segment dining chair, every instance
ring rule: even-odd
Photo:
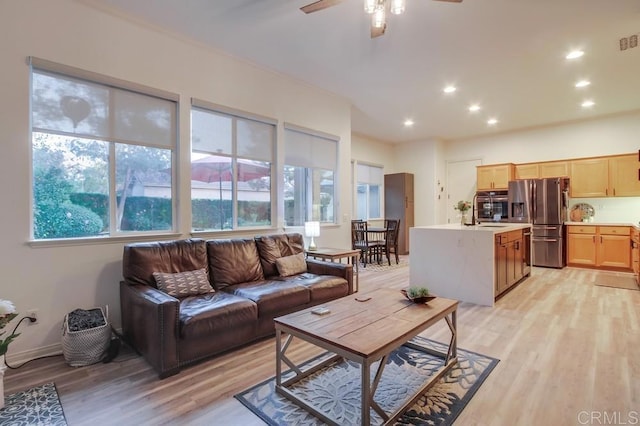
[[[399,263],[398,246],[398,239],[400,223],[400,219],[385,219],[385,230],[386,228],[385,239],[384,252],[388,261],[389,267],[391,264],[391,256],[392,252],[395,256],[396,262],[397,265]]]
[[[375,253],[375,244],[368,239],[368,226],[367,222],[359,220],[352,220],[351,224],[352,240],[352,250],[360,250],[360,259],[363,264],[363,267],[366,267],[368,261],[373,253]]]

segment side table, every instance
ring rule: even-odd
[[[359,291],[359,286],[358,257],[360,254],[360,250],[332,248],[318,248],[315,250],[305,250],[306,255],[315,259],[320,259],[333,262],[337,260],[341,262],[341,259],[346,258],[348,264],[353,264],[355,279],[355,286],[354,293]]]

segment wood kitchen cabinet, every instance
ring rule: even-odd
[[[636,282],[640,287],[640,234],[638,228],[631,228],[632,251],[631,255],[632,267]]]
[[[631,269],[631,245],[630,228],[625,226],[594,226],[582,225],[576,226],[570,225],[568,229],[568,243],[567,258],[568,264],[578,266],[591,266],[604,269]]]
[[[571,175],[570,196],[576,198],[585,197],[589,198],[596,197],[607,197],[640,196],[640,183],[639,174],[640,164],[637,154],[627,154],[618,156],[595,158],[571,161]]]
[[[570,188],[570,196],[575,198],[580,197],[586,198],[599,197],[604,197],[608,196],[608,180],[609,166],[607,158],[594,158],[590,159],[577,160],[571,161]]]
[[[404,255],[409,253],[409,229],[414,226],[414,175],[409,173],[384,174],[385,208],[385,219],[400,219],[400,227],[398,235],[398,254]]]
[[[547,162],[539,163],[539,178],[564,177],[569,175],[569,161],[554,161],[552,162]]]
[[[525,164],[519,164],[515,165],[515,179],[534,179],[539,178],[539,163],[527,163]]]
[[[514,179],[515,174],[514,171],[514,164],[510,163],[501,164],[482,166],[477,166],[477,191],[489,190],[508,189],[508,182]]]
[[[495,235],[495,263],[496,271],[495,294],[497,296],[519,281],[524,277],[525,256],[525,249],[523,245],[523,230],[516,230],[514,231],[506,232]]]
[[[609,158],[609,195],[621,197],[628,196],[640,196],[640,162],[637,154],[631,154],[612,157]]]

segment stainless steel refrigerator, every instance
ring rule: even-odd
[[[567,219],[569,178],[547,178],[545,179],[528,179],[509,182],[508,191],[508,207],[509,211],[508,218],[509,222],[526,223],[532,223],[532,266],[563,268],[566,264],[566,259],[564,239],[564,223]]]

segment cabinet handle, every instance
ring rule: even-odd
[[[601,235],[600,237],[600,243],[604,242],[603,241],[603,239]]]
[[[613,188],[613,194],[615,197],[616,193],[615,188]]]
[[[596,239],[595,241],[595,236],[591,237],[593,238],[593,242],[595,245]]]
[[[608,196],[608,188],[605,188],[605,195]]]

